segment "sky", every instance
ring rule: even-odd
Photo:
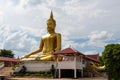
[[[56,21],[56,31],[57,33],[61,33],[62,37],[62,49],[66,48],[71,47],[83,53],[84,54],[98,54],[99,52],[100,56],[104,50],[106,44],[119,44],[120,42],[120,36],[119,38],[120,32],[120,0],[0,0],[0,49],[3,49],[12,50],[15,55],[15,57],[20,57],[39,48],[40,40],[41,37],[47,33],[46,26],[46,22],[50,15],[51,9],[53,12],[54,18]]]

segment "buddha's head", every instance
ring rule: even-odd
[[[55,31],[56,23],[56,22],[53,18],[53,14],[51,10],[50,18],[47,20],[47,29],[49,33],[50,33]]]

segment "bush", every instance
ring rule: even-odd
[[[18,72],[14,72],[13,76],[26,76],[39,77],[52,77],[52,75],[50,71],[41,71],[39,72],[28,72],[22,73]]]

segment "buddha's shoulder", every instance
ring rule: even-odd
[[[42,38],[46,38],[52,36],[61,36],[61,34],[59,33],[55,33],[50,35],[48,34],[47,34],[43,36],[42,37]]]
[[[59,33],[55,33],[54,36],[59,37],[62,35]]]
[[[44,35],[41,37],[44,38],[48,37],[48,34]]]
[[[55,33],[56,35],[61,36],[61,34],[59,33]]]

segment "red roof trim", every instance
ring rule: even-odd
[[[72,56],[72,55],[83,55],[85,58],[93,61],[98,62],[98,59],[99,59],[99,55],[97,54],[97,55],[90,55],[89,57],[88,55],[85,55],[82,53],[72,48],[67,48],[60,51],[55,52],[55,55],[66,55],[66,56],[69,56],[70,55]],[[98,56],[98,57],[97,56]],[[97,58],[96,57],[97,57]]]
[[[99,54],[94,54],[92,55],[87,55],[87,56],[92,58],[96,60],[99,60]]]
[[[96,62],[100,62],[99,61],[93,58],[86,55],[85,58]]]
[[[99,61],[99,54],[94,54],[92,55],[85,55],[88,57],[92,59],[92,60]]]
[[[56,55],[60,55],[58,54],[65,55],[85,55],[80,52],[74,49],[70,48],[65,48],[67,49],[64,49],[60,51],[55,52]]]
[[[15,62],[20,62],[20,60],[18,59],[5,57],[0,57],[0,61],[4,61]]]

